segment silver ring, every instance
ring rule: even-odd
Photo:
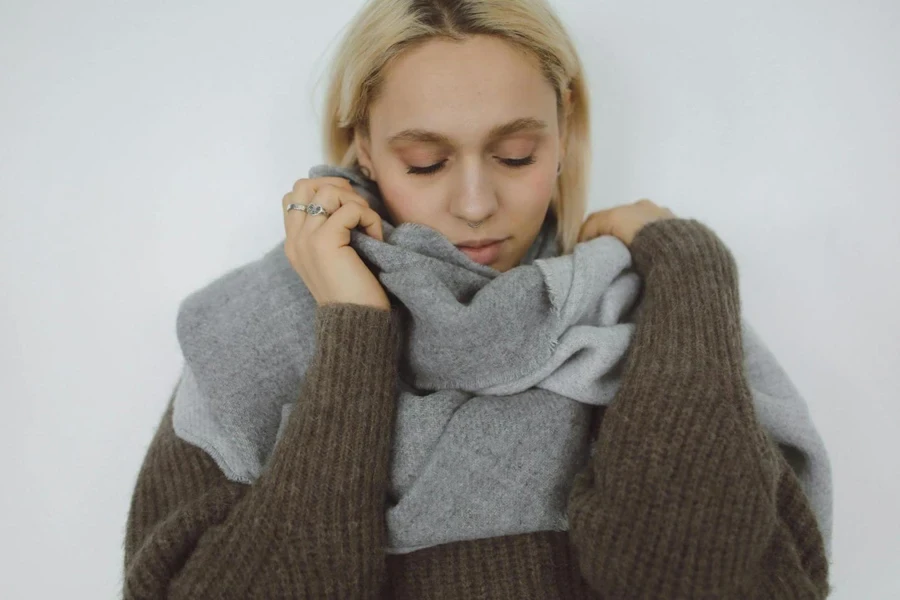
[[[307,206],[303,204],[291,203],[286,208],[286,212],[293,210],[300,210],[306,212],[307,208]]]
[[[310,204],[306,210],[307,214],[311,216],[322,215],[324,214],[327,218],[332,214],[325,210],[321,205],[317,204]]]

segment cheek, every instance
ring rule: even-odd
[[[406,222],[422,222],[425,215],[423,208],[429,206],[427,199],[423,197],[423,190],[411,184],[412,182],[400,180],[389,177],[384,177],[379,180],[378,185],[388,211],[397,225]]]
[[[510,200],[515,202],[518,206],[528,207],[528,212],[538,213],[541,217],[549,203],[554,190],[556,179],[556,169],[549,172],[545,169],[533,169],[527,177],[516,179],[510,192]]]
[[[548,171],[544,170],[540,171],[534,175],[534,180],[532,181],[533,189],[539,190],[544,199],[548,201],[552,194],[557,178],[556,173],[556,169],[552,169]]]

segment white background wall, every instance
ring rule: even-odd
[[[124,526],[134,478],[182,363],[174,321],[180,299],[225,271],[258,257],[284,237],[280,197],[321,158],[315,83],[336,34],[360,4],[359,0],[319,2],[256,0],[149,2],[3,0],[0,6],[0,328],[3,470],[0,598],[115,598],[120,591]],[[557,0],[557,5],[579,46],[592,85],[595,153],[590,210],[647,197],[710,224],[731,247],[741,268],[744,310],[803,391],[831,454],[835,476],[834,599],[900,598],[900,440],[900,315],[900,194],[900,4],[896,0],[616,1]]]

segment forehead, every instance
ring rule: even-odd
[[[495,126],[519,118],[533,118],[543,120],[556,130],[556,93],[540,70],[536,58],[509,43],[489,36],[473,36],[462,42],[440,39],[430,40],[403,53],[387,69],[381,92],[370,113],[370,131],[373,138],[386,138],[404,129],[426,129],[442,133],[461,143],[477,143]]]

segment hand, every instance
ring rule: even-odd
[[[338,177],[323,177],[311,179],[300,179],[294,184],[293,191],[283,197],[283,212],[286,235],[284,250],[290,263],[309,289],[319,306],[332,303],[352,303],[390,310],[390,302],[384,289],[376,277],[350,245],[351,230],[361,226],[369,236],[384,241],[381,218],[362,197],[355,193],[348,180]],[[289,203],[320,204],[331,216],[320,215],[312,216],[301,210],[285,211]]]
[[[587,217],[580,230],[578,240],[580,242],[590,240],[603,235],[612,235],[620,239],[625,245],[630,247],[637,234],[646,224],[659,220],[672,219],[676,217],[668,208],[658,206],[648,199],[642,199],[632,204],[620,206],[592,213]]]

